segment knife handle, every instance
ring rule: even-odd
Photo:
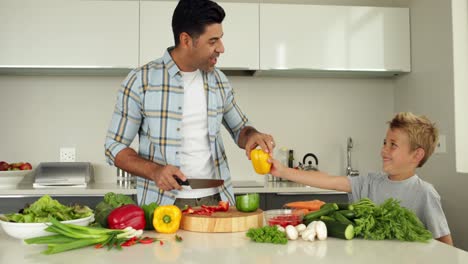
[[[184,186],[189,186],[189,184],[188,179],[184,181],[183,181],[179,178],[178,177],[174,177],[174,178],[177,182],[179,185]]]

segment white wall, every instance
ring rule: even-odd
[[[380,168],[379,150],[386,126],[385,122],[393,115],[393,79],[331,79],[309,78],[298,79],[278,78],[231,77],[238,103],[259,130],[273,134],[279,146],[286,146],[296,150],[296,158],[301,159],[308,151],[318,155],[320,168],[335,174],[342,174],[346,165],[345,150],[347,137],[352,136],[355,143],[353,155],[353,166],[364,172]],[[97,181],[114,181],[115,170],[105,163],[103,147],[106,132],[119,86],[124,77],[68,76],[0,76],[0,160],[12,161],[29,161],[36,165],[42,161],[58,161],[60,147],[76,147],[77,161],[90,161],[94,164]],[[262,180],[254,172],[243,151],[233,144],[227,132],[224,132],[224,141],[234,180]]]
[[[410,4],[411,16],[412,70],[411,74],[399,78],[396,83],[395,95],[396,111],[412,111],[418,114],[424,114],[437,123],[441,134],[446,135],[446,143],[447,154],[435,154],[419,172],[420,176],[425,180],[432,183],[441,196],[442,203],[456,246],[468,251],[468,231],[465,220],[468,216],[464,205],[468,200],[468,193],[465,189],[468,185],[468,174],[456,173],[455,158],[454,88],[453,69],[452,40],[451,1],[429,0],[411,0]],[[464,113],[465,119],[466,123],[466,113]]]

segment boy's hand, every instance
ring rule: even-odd
[[[285,166],[279,161],[271,157],[268,160],[268,162],[272,164],[270,171],[271,176],[280,177],[285,175],[285,170],[288,168]]]

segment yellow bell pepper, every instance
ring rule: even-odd
[[[269,154],[265,152],[261,149],[255,149],[251,151],[250,156],[252,163],[253,166],[255,170],[258,174],[266,174],[270,172],[271,165],[272,164],[268,162],[269,156]]]
[[[160,233],[175,233],[179,228],[180,223],[182,215],[181,210],[177,206],[173,205],[163,205],[165,206],[160,206],[155,209],[154,214],[153,221],[153,225],[156,231]]]

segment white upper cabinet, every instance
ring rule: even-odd
[[[140,49],[139,64],[143,65],[155,59],[162,57],[166,49],[171,46],[174,46],[174,39],[172,31],[172,15],[177,3],[176,1],[140,1]]]
[[[217,66],[223,69],[250,69],[255,70],[259,68],[259,28],[258,24],[259,4],[243,3],[233,3],[219,2],[225,11],[226,16],[222,24],[224,35],[222,39],[225,47],[225,53],[220,56]],[[140,65],[161,57],[167,48],[174,45],[174,40],[171,23],[173,11],[178,3],[174,1],[142,1],[140,13],[141,17],[140,40]]]
[[[224,69],[238,69],[259,70],[259,4],[241,3],[219,3],[225,10],[226,16],[223,22],[223,29],[224,35],[222,39],[224,44],[225,50],[224,54],[221,55],[217,66]]]
[[[400,8],[349,6],[288,5],[282,4],[260,4],[260,69],[265,70],[299,69],[312,70],[337,71],[361,71],[410,72],[410,41],[409,8]]]
[[[72,0],[1,0],[0,5],[0,67],[57,67],[61,68],[88,67],[95,67],[130,68],[138,65],[138,1]]]

